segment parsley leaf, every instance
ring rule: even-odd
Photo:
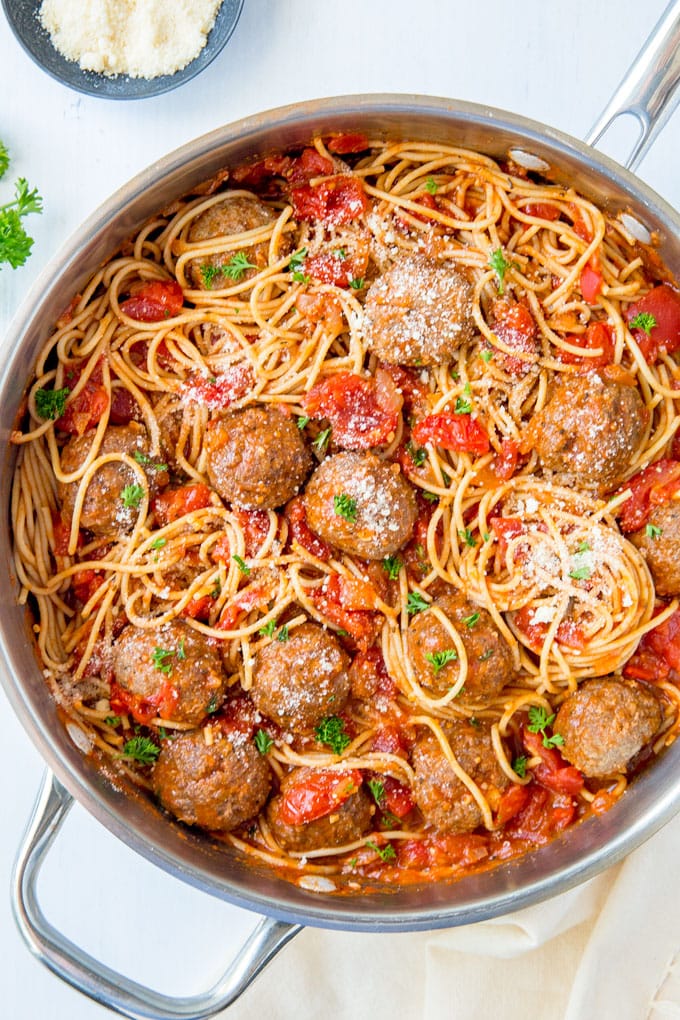
[[[144,736],[135,736],[126,742],[124,746],[120,757],[125,759],[132,760],[144,765],[149,765],[154,763],[160,753],[160,749],[151,738]]]
[[[142,466],[150,466],[159,471],[168,471],[168,465],[164,463],[155,463],[151,457],[140,450],[136,450],[133,455],[134,460]]]
[[[480,352],[480,356],[484,362],[489,363],[493,358],[494,354],[494,350],[491,348],[486,348]]]
[[[19,178],[15,184],[14,199],[0,206],[0,263],[7,263],[13,268],[17,268],[25,263],[30,254],[34,241],[27,233],[21,221],[25,215],[42,212],[42,200],[36,189],[30,189],[25,178]],[[0,141],[0,177],[2,177],[9,167],[9,152]]]
[[[63,415],[65,408],[67,398],[70,393],[68,386],[58,390],[38,389],[35,394],[35,404],[37,413],[44,419],[58,419]]]
[[[122,722],[121,716],[112,714],[108,716],[104,719],[104,724],[113,728],[117,728]]]
[[[392,844],[388,842],[381,848],[373,840],[367,840],[365,845],[375,851],[383,862],[385,862],[396,859],[396,852]]]
[[[461,540],[465,542],[466,545],[472,548],[476,547],[476,541],[470,528],[467,528],[458,530],[458,535]]]
[[[256,747],[260,754],[265,755],[273,745],[273,741],[269,735],[262,729],[258,729],[254,736],[254,742]]]
[[[522,755],[513,760],[512,765],[513,770],[520,778],[524,778],[526,776],[527,764],[528,760],[526,756]]]
[[[124,487],[121,492],[121,499],[125,508],[138,508],[145,493],[144,487],[138,484],[131,484]]]
[[[437,184],[432,176],[428,176],[425,183],[425,187],[429,194],[433,195],[437,192],[438,188]]]
[[[150,548],[155,550],[159,549],[163,547],[167,544],[167,539],[163,537],[159,537],[154,539],[150,546]]]
[[[511,262],[505,259],[502,249],[499,247],[491,253],[488,264],[495,272],[498,280],[497,287],[499,295],[503,295],[504,291],[504,279],[507,272],[510,268],[517,268],[517,263]]]
[[[240,572],[246,576],[250,575],[251,569],[239,555],[233,555],[232,558],[236,564]]]
[[[585,566],[578,567],[573,570],[569,572],[569,577],[575,580],[585,580],[589,578],[591,574],[590,567],[583,565]]]
[[[200,272],[202,280],[206,289],[212,289],[215,278],[222,275],[223,271],[223,267],[221,265],[214,263],[205,263],[200,266]]]
[[[415,447],[411,440],[406,445],[406,449],[415,466],[421,466],[427,460],[427,450],[423,447]]]
[[[556,734],[549,736],[545,733],[546,728],[552,724],[555,718],[555,713],[549,715],[542,706],[531,706],[528,713],[529,717],[528,730],[534,733],[540,733],[543,738],[543,746],[547,748],[561,746],[564,742],[563,736]]]
[[[471,414],[472,410],[472,403],[467,399],[460,396],[456,400],[454,410],[456,414]]]
[[[218,710],[220,706],[220,701],[217,691],[211,697],[206,707],[206,714],[210,715],[215,714]]]
[[[333,503],[335,514],[342,517],[350,523],[355,523],[357,519],[357,500],[345,493],[334,496]]]
[[[429,604],[425,598],[417,591],[413,591],[408,593],[407,602],[407,611],[409,615],[414,615],[428,608]]]
[[[329,427],[318,434],[312,445],[320,452],[323,452],[326,448],[330,439],[332,429]]]
[[[487,661],[495,654],[495,648],[488,648],[482,653],[478,657],[478,661],[482,662]]]
[[[257,631],[261,636],[272,637],[277,626],[277,621],[274,619],[270,620]]]
[[[425,659],[432,665],[435,675],[439,673],[448,663],[454,661],[458,658],[457,653],[454,649],[447,649],[439,652],[425,654]]]
[[[172,671],[172,662],[170,660],[174,657],[175,653],[173,649],[166,649],[156,646],[153,651],[152,656],[152,661],[155,668],[159,671],[165,674],[170,674]]]
[[[403,565],[401,559],[397,556],[390,556],[383,559],[382,566],[387,575],[389,580],[395,580],[398,578],[402,565]]]
[[[657,321],[655,317],[652,313],[645,312],[641,312],[629,322],[629,327],[640,329],[650,336],[652,329],[657,326]]]
[[[478,622],[480,618],[480,614],[478,610],[472,614],[466,617],[463,617],[462,622],[471,630]]]
[[[364,278],[354,278],[349,281],[349,285],[351,289],[357,290],[362,289],[365,283]]]
[[[646,536],[656,541],[663,533],[663,529],[660,527],[649,522],[646,526],[645,530]]]
[[[283,643],[289,640],[289,630],[287,625],[283,625],[277,635],[277,641]]]
[[[307,256],[308,252],[307,247],[303,247],[292,255],[289,261],[287,269],[292,272],[299,269]]]
[[[321,720],[315,729],[315,734],[316,738],[320,743],[325,744],[330,747],[334,754],[339,755],[348,747],[351,742],[351,737],[345,732],[344,725],[344,720],[337,716],[330,716]]]
[[[385,789],[384,784],[382,781],[375,779],[370,779],[367,784],[374,798],[377,805],[380,806],[384,799],[385,795]]]
[[[306,426],[310,420],[309,416],[299,416],[297,419],[297,425],[298,429],[302,431]]]
[[[228,263],[224,264],[221,268],[222,273],[231,280],[236,281],[240,280],[246,270],[251,269],[257,269],[257,266],[249,261],[244,251],[239,251],[232,256]]]

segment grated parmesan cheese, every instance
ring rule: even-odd
[[[222,0],[41,0],[40,21],[49,34],[56,49],[67,59],[78,62],[81,68],[110,76],[125,74],[135,78],[151,78],[174,73],[184,67],[199,54],[205,45]]]

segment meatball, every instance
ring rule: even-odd
[[[469,601],[461,594],[447,594],[437,598],[432,605],[441,611],[453,624],[463,643],[468,658],[468,672],[458,700],[473,702],[486,702],[498,695],[514,674],[511,652],[488,612]],[[455,646],[449,633],[431,608],[415,616],[409,627],[408,636],[409,655],[418,683],[427,690],[437,695],[443,695],[457,682],[460,667],[456,657],[438,666],[436,657],[448,651],[455,651]]]
[[[299,785],[306,776],[313,778],[317,773],[312,769],[295,768],[283,778],[280,793],[272,798],[267,807],[267,820],[276,841],[283,849],[302,852],[308,852],[325,847],[337,847],[358,840],[371,829],[374,809],[371,799],[361,786],[340,805],[327,814],[305,823],[292,824],[281,817],[281,813],[284,797],[291,786]]]
[[[123,494],[126,488],[141,485],[137,472],[118,460],[106,463],[96,470],[87,487],[80,515],[80,525],[94,534],[104,536],[116,536],[130,532],[138,518],[139,500],[134,498],[135,493],[130,490],[131,498],[125,498]],[[99,457],[109,454],[126,454],[138,462],[147,478],[149,501],[169,482],[166,466],[151,458],[146,429],[138,423],[131,422],[127,425],[109,426],[106,430],[97,455]],[[73,473],[83,464],[92,446],[96,430],[92,429],[68,441],[61,454],[61,465],[63,473]],[[58,496],[62,506],[62,518],[70,525],[74,512],[79,485],[79,481],[59,484]]]
[[[680,502],[669,502],[654,508],[649,524],[653,526],[649,534],[646,527],[634,532],[627,537],[642,552],[647,562],[655,584],[656,591],[659,595],[668,596],[680,595]]]
[[[472,287],[463,275],[449,264],[421,255],[404,256],[372,284],[367,293],[364,309],[365,344],[380,360],[393,364],[432,366],[449,361],[460,346],[471,339],[475,330],[472,315]]]
[[[172,620],[155,629],[142,629],[129,624],[122,631],[113,648],[112,665],[115,679],[121,688],[158,707],[160,717],[196,725],[221,704],[226,688],[226,676],[223,671],[219,651],[199,632],[180,620]]]
[[[346,552],[367,559],[381,559],[396,552],[411,536],[417,513],[415,493],[396,466],[385,463],[372,453],[343,452],[327,458],[316,470],[308,483],[304,499],[307,521],[311,529],[328,542]]]
[[[268,797],[271,784],[271,771],[267,760],[243,734],[226,734],[217,723],[164,740],[152,777],[154,791],[163,806],[183,822],[216,831],[230,831],[258,814]]]
[[[312,458],[294,421],[272,406],[249,406],[212,422],[206,432],[207,470],[212,485],[224,499],[238,506],[256,509],[273,509],[282,505],[296,494],[310,470]]]
[[[203,241],[222,236],[228,237],[273,224],[277,218],[277,213],[253,196],[238,195],[211,206],[196,218],[189,229],[188,240],[193,243]],[[224,274],[221,270],[234,256],[235,252],[232,250],[190,260],[186,271],[194,286],[201,289],[212,289],[232,286],[235,281]],[[239,251],[254,268],[247,268],[237,276],[238,281],[247,280],[268,265],[269,240],[243,247]]]
[[[341,711],[349,695],[348,658],[334,636],[317,624],[308,622],[294,629],[285,643],[273,641],[257,653],[253,669],[252,699],[258,710],[286,729],[297,731],[310,730],[326,716]]]
[[[649,415],[640,395],[633,386],[608,380],[592,371],[581,375],[570,375],[555,387],[546,405],[533,419],[530,427],[535,447],[543,467],[556,472],[564,484],[574,484],[604,492],[613,488],[623,480],[645,435]]]
[[[472,831],[482,823],[483,817],[477,802],[463,782],[457,777],[434,734],[428,730],[426,734],[418,739],[413,749],[412,756],[415,773],[414,798],[426,821],[440,832],[459,833]],[[477,726],[463,720],[442,723],[442,727],[459,764],[479,787],[493,809],[497,807],[501,792],[510,783],[498,763],[492,746],[490,726],[482,721]]]
[[[659,700],[651,688],[635,680],[614,676],[587,680],[561,705],[553,725],[553,732],[562,737],[565,742],[559,748],[564,757],[588,777],[607,777],[619,772],[624,772],[628,763],[655,734],[662,722],[662,711]]]

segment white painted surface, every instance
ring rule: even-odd
[[[79,223],[117,187],[162,155],[214,127],[264,109],[316,97],[367,92],[399,92],[451,96],[521,113],[580,137],[586,133],[664,7],[664,0],[570,0],[569,4],[546,0],[495,0],[466,4],[452,0],[315,2],[311,0],[247,0],[240,22],[224,53],[202,75],[179,90],[154,99],[131,102],[102,101],[69,91],[40,71],[21,50],[0,14],[0,136],[13,155],[12,175],[25,175],[44,197],[45,215],[28,220],[36,242],[30,261],[21,270],[0,269],[0,340],[35,276]],[[196,991],[216,975],[240,938],[254,923],[253,916],[194,892],[136,856],[75,806],[45,869],[40,891],[47,914],[73,938],[113,966],[173,993]],[[14,928],[7,896],[11,864],[42,773],[42,762],[13,715],[1,691],[0,784],[3,820],[0,830],[0,1016],[9,1020],[102,1020],[109,1013],[67,987],[31,958]],[[680,204],[680,178],[677,165],[680,113],[676,113],[638,174],[677,208]]]

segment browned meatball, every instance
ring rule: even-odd
[[[592,371],[585,374],[567,376],[555,387],[545,407],[533,419],[530,428],[535,448],[544,467],[557,473],[563,483],[593,488],[605,493],[622,481],[634,460],[635,453],[644,439],[648,418],[648,412],[637,389],[632,386],[602,378],[597,372]]]
[[[271,784],[271,771],[267,760],[243,734],[226,734],[217,723],[164,740],[153,774],[153,788],[162,805],[184,823],[215,831],[230,831],[258,814],[267,799]]]
[[[435,735],[429,730],[418,739],[413,749],[412,758],[415,771],[414,798],[426,821],[440,832],[460,833],[472,831],[482,823],[483,817],[477,802],[465,785],[455,774]],[[491,741],[490,726],[482,721],[477,726],[462,720],[442,723],[442,727],[458,763],[479,787],[493,809],[497,807],[501,792],[510,783],[497,761]]]
[[[680,595],[680,504],[676,502],[669,502],[654,508],[648,523],[651,527],[647,531],[647,526],[629,535],[629,540],[641,550],[647,562],[655,584],[656,591],[659,595],[670,596]]]
[[[232,413],[212,422],[206,433],[205,441],[208,458],[207,469],[212,485],[225,500],[245,508],[273,509],[282,505],[296,494],[310,470],[312,458],[294,422],[274,407],[263,405],[249,407]]]
[[[362,787],[348,797],[343,803],[328,814],[305,823],[293,824],[281,817],[282,804],[287,791],[293,786],[298,784],[308,776],[313,782],[318,770],[295,768],[282,779],[280,794],[272,798],[267,807],[267,821],[277,842],[283,849],[302,852],[307,852],[326,847],[337,847],[358,840],[371,829],[374,809],[371,800]]]
[[[80,517],[81,526],[97,535],[115,536],[127,533],[132,529],[138,517],[139,495],[132,487],[141,485],[137,472],[120,461],[114,460],[97,469],[87,487]],[[151,458],[146,429],[138,423],[132,422],[127,425],[108,426],[97,455],[126,454],[139,463],[147,479],[149,500],[169,481],[166,465],[156,466],[160,458]],[[82,465],[92,446],[96,430],[90,429],[81,436],[72,438],[62,450],[61,466],[64,473],[72,473]],[[62,518],[70,525],[75,506],[79,482],[60,483],[58,495],[62,505]]]
[[[193,243],[221,236],[229,237],[272,224],[277,218],[277,213],[253,196],[238,195],[211,206],[196,218],[189,229],[188,240]],[[269,240],[249,245],[245,244],[238,252],[231,250],[200,258],[193,259],[188,263],[187,272],[194,286],[203,289],[213,289],[233,286],[234,282],[247,280],[268,265]],[[221,272],[221,268],[227,266],[237,253],[255,268],[248,268],[233,278]]]
[[[112,665],[116,681],[123,689],[159,707],[159,715],[163,718],[196,725],[221,704],[226,688],[226,676],[223,671],[219,651],[199,632],[180,620],[171,620],[158,628],[146,630],[130,625],[126,626],[114,644]]]
[[[286,729],[309,731],[326,716],[341,711],[349,695],[348,658],[334,636],[317,624],[308,622],[292,630],[286,642],[273,641],[257,653],[253,669],[252,701],[260,711]]]
[[[585,681],[560,707],[553,726],[553,732],[560,735],[565,742],[559,747],[564,757],[589,777],[606,777],[625,770],[628,763],[655,734],[662,722],[662,712],[659,699],[650,687],[632,679],[612,676]]]
[[[449,361],[460,346],[471,339],[474,333],[474,321],[472,317],[472,288],[467,279],[449,263],[440,262],[422,255],[406,255],[372,284],[367,293],[364,309],[365,342],[369,350],[382,360],[394,364],[431,366]]]
[[[510,650],[487,611],[469,601],[461,594],[446,594],[435,600],[433,606],[442,611],[454,626],[464,645],[468,660],[468,672],[458,700],[472,702],[486,702],[495,697],[512,678],[514,672]],[[458,680],[460,668],[457,656],[446,663],[443,653],[455,651],[455,646],[449,633],[433,611],[429,609],[416,615],[409,626],[408,637],[409,655],[418,683],[436,695],[444,695]]]
[[[348,553],[368,559],[381,559],[396,552],[411,535],[417,514],[415,494],[396,466],[385,463],[372,453],[342,452],[327,458],[315,471],[307,486],[305,494],[305,510],[309,527],[327,541]]]

